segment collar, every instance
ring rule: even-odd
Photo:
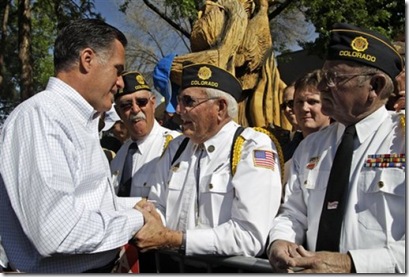
[[[230,121],[223,126],[218,133],[208,140],[203,143],[206,152],[210,159],[212,159],[215,154],[217,156],[216,151],[220,148],[226,147],[226,142],[229,146],[231,144],[229,144],[233,137],[236,130],[239,126],[238,124],[233,121]],[[198,147],[198,145],[195,146]]]
[[[77,111],[81,119],[84,123],[84,125],[95,124],[95,121],[99,121],[99,114],[76,90],[66,83],[60,79],[55,77],[50,77],[46,90],[55,91],[62,95],[67,102]]]
[[[377,110],[354,125],[356,125],[357,136],[360,143],[361,144],[362,143],[377,130],[388,115],[388,112],[384,105]],[[342,124],[338,124],[337,137],[341,138],[343,133],[344,133],[346,126]]]

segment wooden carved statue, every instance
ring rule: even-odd
[[[268,18],[268,0],[219,0],[215,1],[207,1],[203,8],[198,15],[198,19],[193,26],[191,34],[191,46],[192,52],[184,55],[176,56],[173,61],[170,76],[173,83],[181,84],[182,63],[186,62],[199,63],[207,63],[219,66],[232,73],[240,80],[243,89],[242,98],[239,104],[239,114],[236,121],[243,126],[264,127],[272,124],[290,130],[290,124],[283,115],[279,107],[282,100],[282,92],[286,85],[281,79],[277,68],[272,47],[272,42]]]

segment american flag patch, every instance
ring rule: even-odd
[[[260,150],[254,150],[253,154],[254,160],[254,165],[258,167],[263,167],[274,170],[275,163],[274,158],[274,154],[272,151]]]

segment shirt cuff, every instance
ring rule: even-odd
[[[391,259],[387,249],[359,249],[357,250],[350,250],[348,251],[352,257],[355,268],[357,273],[395,273],[395,267],[394,263]]]
[[[197,229],[193,230],[186,230],[186,255],[191,255],[195,254],[199,255],[208,254],[216,254],[216,248],[214,244],[215,239],[215,235],[213,229]]]

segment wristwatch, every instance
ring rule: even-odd
[[[185,255],[186,249],[186,233],[184,232],[182,232],[182,242],[180,246],[178,252],[179,250],[179,254],[184,255]]]

